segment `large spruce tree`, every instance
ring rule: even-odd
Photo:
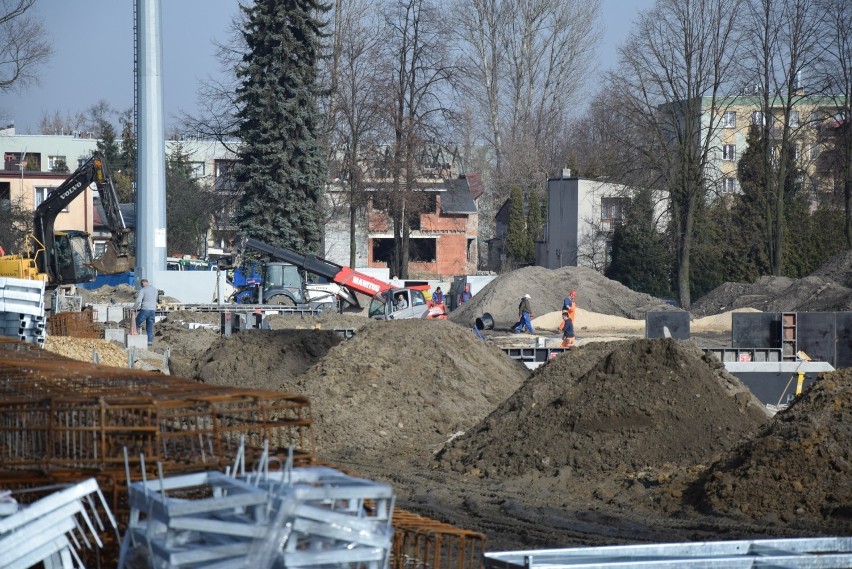
[[[236,72],[242,83],[237,92],[241,164],[236,170],[235,181],[241,198],[236,213],[236,223],[248,235],[271,244],[289,247],[304,252],[317,252],[321,243],[322,233],[319,202],[326,179],[326,171],[319,139],[320,118],[317,102],[320,90],[317,79],[317,67],[323,23],[320,16],[329,8],[317,0],[256,0],[253,6],[243,8],[246,24],[243,34],[248,50]]]

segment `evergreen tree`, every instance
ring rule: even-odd
[[[534,245],[536,241],[541,241],[544,236],[544,225],[542,222],[542,217],[541,204],[538,200],[538,193],[534,190],[530,192],[527,216],[527,228],[529,229],[530,237]]]
[[[257,0],[252,7],[242,7],[247,22],[243,35],[248,50],[237,70],[241,84],[237,91],[238,117],[238,134],[243,143],[239,151],[241,162],[236,171],[235,182],[241,195],[235,218],[238,225],[250,236],[272,244],[289,247],[306,253],[318,251],[322,236],[319,201],[326,179],[326,170],[320,145],[317,68],[323,24],[322,17],[329,7],[316,0]]]
[[[116,141],[116,133],[114,128],[111,123],[104,121],[101,127],[102,136],[96,143],[97,150],[102,154],[106,161],[113,170],[120,166],[120,151],[118,143]]]
[[[167,218],[167,239],[168,249],[171,253],[199,255],[203,254],[206,235],[214,210],[214,202],[199,181],[193,177],[187,156],[180,145],[176,145],[167,158],[166,166]]]
[[[514,264],[517,265],[525,264],[531,261],[529,257],[532,249],[531,239],[526,227],[524,212],[524,202],[522,193],[520,188],[516,186],[511,189],[509,201],[508,222],[506,242],[506,251]]]
[[[657,296],[669,296],[671,293],[673,257],[665,242],[665,236],[659,233],[656,226],[652,191],[647,190],[639,190],[631,201],[625,212],[626,221],[624,225],[616,229],[613,235],[611,261],[606,270],[606,276],[620,282],[635,291],[648,293]]]
[[[69,169],[65,160],[61,159],[57,159],[51,169],[51,173],[68,173]]]

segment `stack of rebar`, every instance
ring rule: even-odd
[[[48,334],[56,336],[66,336],[80,338],[102,338],[102,333],[95,324],[92,310],[85,310],[78,312],[60,312],[54,314],[47,318],[48,326]]]
[[[304,397],[288,393],[212,386],[189,380],[137,370],[107,367],[73,360],[42,350],[38,346],[0,337],[0,488],[23,489],[56,483],[76,482],[95,475],[122,524],[126,523],[129,512],[124,454],[126,449],[134,479],[139,481],[143,467],[149,477],[156,477],[158,464],[167,475],[223,468],[233,461],[241,440],[245,441],[246,459],[250,462],[262,455],[263,441],[268,441],[272,454],[283,461],[292,448],[294,466],[317,464],[309,401]],[[390,561],[394,568],[479,569],[485,542],[483,535],[431,520],[396,508],[393,514],[396,529]]]

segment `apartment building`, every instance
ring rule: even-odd
[[[97,148],[98,140],[83,133],[68,135],[19,135],[11,128],[0,129],[0,150],[3,156],[3,162],[0,171],[0,208],[6,203],[19,205],[27,210],[34,211],[49,194],[66,180],[69,174],[89,159]],[[187,156],[193,174],[204,184],[224,192],[229,191],[229,178],[226,174],[235,162],[235,156],[231,150],[215,140],[165,140],[165,150],[167,155],[178,149]],[[93,190],[89,187],[56,218],[56,228],[63,230],[82,230],[95,234],[94,244],[97,251],[101,249],[104,238],[101,229]],[[211,248],[227,241],[216,231],[218,227],[214,224],[210,242]]]
[[[737,163],[747,147],[747,138],[750,127],[768,125],[770,138],[780,142],[784,122],[784,113],[779,100],[767,114],[761,110],[762,102],[760,96],[725,97],[717,101],[715,118],[721,122],[712,131],[710,158],[706,175],[720,194],[730,194],[739,191],[737,176]],[[805,176],[805,188],[816,197],[835,186],[831,172],[821,165],[820,156],[831,144],[833,134],[842,119],[842,100],[832,96],[798,96],[789,117],[794,157]],[[703,98],[702,133],[710,132],[711,98]]]

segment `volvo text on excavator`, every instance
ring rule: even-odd
[[[100,153],[95,153],[44,200],[36,209],[34,216],[33,233],[27,237],[32,250],[25,254],[0,256],[0,276],[46,280],[49,287],[93,281],[97,272],[112,274],[133,270],[135,262],[130,250],[130,233],[121,214],[109,166]],[[111,236],[103,256],[93,259],[90,235],[84,231],[74,230],[56,230],[54,226],[57,216],[79,195],[94,182],[97,188],[106,214],[106,221],[111,231]]]
[[[298,274],[300,270],[323,277],[341,286],[340,295],[345,302],[357,306],[358,302],[352,291],[371,297],[367,317],[385,320],[419,318],[444,319],[448,316],[445,306],[426,299],[419,288],[397,287],[355,270],[312,255],[304,255],[284,247],[273,246],[253,238],[242,238],[237,246],[239,257],[248,249],[255,250],[281,262],[266,263],[262,291],[264,302],[271,304],[285,304],[293,306],[304,302],[304,282]],[[288,287],[280,277],[291,272],[296,275]],[[401,296],[405,300],[406,308],[398,308],[397,299]]]

